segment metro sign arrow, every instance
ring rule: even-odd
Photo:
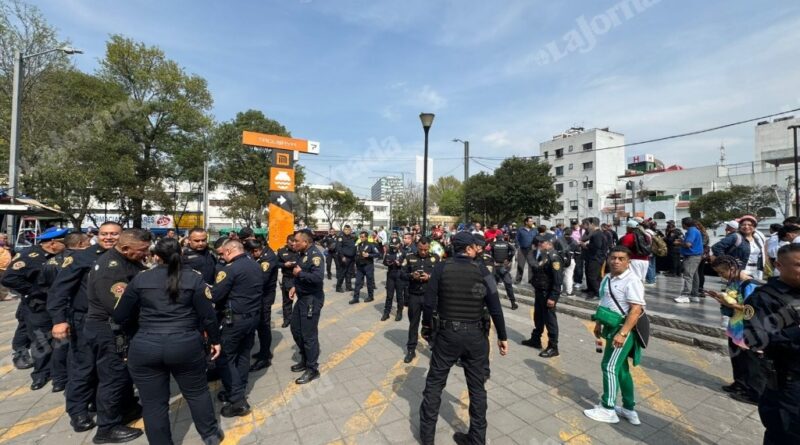
[[[281,194],[277,200],[278,204],[282,206],[287,202],[287,199],[282,195]]]

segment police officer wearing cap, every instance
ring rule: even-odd
[[[246,397],[251,350],[254,344],[254,333],[259,323],[261,313],[263,288],[264,284],[262,270],[258,263],[248,256],[241,242],[237,240],[227,240],[220,249],[227,264],[217,274],[212,290],[213,302],[223,306],[222,351],[217,363],[224,388],[217,397],[225,403],[220,413],[224,417],[246,416],[251,410]]]
[[[262,272],[263,282],[261,316],[256,330],[259,343],[259,351],[252,356],[256,361],[250,366],[250,372],[255,372],[268,367],[271,365],[272,354],[271,347],[272,342],[271,325],[271,310],[275,300],[278,275],[278,257],[268,244],[264,245],[260,240],[251,240],[247,242],[253,257],[258,263]]]
[[[745,340],[748,347],[764,358],[762,369],[766,374],[767,385],[758,401],[758,410],[761,421],[765,428],[763,443],[767,445],[792,444],[800,443],[800,359],[800,244],[793,243],[781,247],[777,254],[776,267],[780,272],[779,277],[772,278],[764,285],[755,290],[744,307]]]
[[[142,429],[128,427],[126,424],[141,417],[141,406],[134,401],[132,381],[125,362],[127,347],[127,340],[133,332],[133,324],[122,326],[114,323],[112,317],[114,309],[128,284],[139,272],[145,269],[143,261],[150,251],[151,233],[140,229],[128,229],[123,232],[117,244],[99,257],[93,269],[89,272],[87,284],[88,311],[84,328],[86,340],[96,360],[98,381],[97,392],[97,431],[93,439],[93,443],[120,443],[130,441],[142,435]]]
[[[186,239],[188,244],[183,250],[183,256],[185,264],[202,275],[205,282],[210,285],[214,282],[217,260],[212,253],[208,246],[208,234],[203,228],[195,227],[190,230]]]
[[[301,354],[301,361],[291,367],[291,372],[303,372],[302,376],[295,380],[296,384],[306,384],[316,379],[320,376],[318,363],[319,353],[318,325],[325,297],[323,289],[324,277],[324,271],[323,267],[324,257],[314,244],[312,235],[304,231],[300,231],[295,234],[294,246],[299,256],[297,263],[291,272],[295,277],[294,286],[290,291],[290,296],[295,301],[292,313],[291,331],[295,342]]]
[[[292,301],[289,294],[289,290],[294,286],[293,279],[292,270],[297,263],[298,255],[293,248],[294,240],[294,235],[287,235],[286,245],[280,248],[276,253],[277,257],[278,265],[281,271],[281,280],[280,285],[282,293],[282,313],[283,319],[282,328],[289,327],[291,321]]]
[[[466,232],[460,232],[451,239],[456,256],[436,264],[425,292],[422,337],[432,343],[432,353],[420,413],[420,438],[422,445],[433,444],[442,392],[446,384],[449,371],[458,359],[462,361],[470,399],[470,424],[468,433],[458,432],[453,437],[457,444],[482,444],[486,442],[487,423],[486,418],[487,400],[485,386],[484,364],[488,359],[489,346],[486,331],[488,327],[482,319],[484,307],[488,308],[496,329],[500,354],[505,356],[508,351],[507,337],[503,315],[494,278],[487,268],[472,260],[478,253],[473,236]]]
[[[506,291],[506,295],[510,301],[512,310],[516,310],[518,307],[514,293],[512,279],[510,271],[511,267],[511,263],[515,255],[515,250],[512,244],[506,240],[504,236],[500,234],[493,239],[489,246],[489,252],[493,266],[493,274],[497,283],[503,282]]]
[[[342,285],[345,284],[346,291],[352,291],[352,279],[355,269],[355,265],[354,261],[356,254],[356,239],[352,232],[350,225],[345,225],[342,232],[338,235],[337,240],[336,253],[339,263],[337,263],[337,275],[336,292],[343,292]]]
[[[335,260],[338,274],[339,263],[336,259],[337,239],[335,229],[329,228],[329,233],[325,236],[321,242],[321,245],[325,250],[326,265],[327,279],[332,279],[331,265]]]
[[[539,357],[548,358],[558,356],[558,326],[556,314],[556,305],[560,296],[563,277],[563,269],[561,265],[561,259],[553,247],[554,239],[553,235],[538,235],[537,240],[538,251],[532,253],[530,257],[531,275],[530,282],[534,289],[535,300],[534,305],[534,327],[530,339],[520,342],[524,345],[538,349],[542,349],[541,337],[546,326],[548,337],[548,347],[540,353]]]
[[[375,286],[374,273],[374,259],[380,257],[380,252],[375,244],[369,240],[367,231],[362,231],[359,235],[359,240],[356,246],[356,256],[354,260],[356,267],[356,278],[354,291],[352,300],[348,304],[355,304],[359,302],[360,292],[366,278],[368,297],[363,301],[368,302],[374,301],[374,290]]]
[[[401,270],[403,259],[403,254],[401,250],[400,241],[399,237],[392,237],[387,247],[387,251],[383,259],[383,264],[387,267],[386,278],[386,300],[381,321],[389,320],[393,299],[396,299],[397,304],[395,320],[398,321],[402,320],[403,306],[403,283],[401,283]]]
[[[408,339],[406,347],[407,352],[404,358],[404,363],[410,363],[416,356],[416,349],[418,342],[420,323],[423,307],[423,301],[427,284],[439,259],[437,255],[430,253],[430,242],[426,237],[422,237],[417,244],[417,252],[410,254],[404,259],[401,271],[403,277],[409,282],[408,293],[408,300],[405,301],[408,308],[409,328]]]
[[[196,428],[204,444],[217,444],[222,440],[223,434],[215,417],[213,402],[209,391],[205,373],[205,356],[203,332],[206,333],[212,360],[220,355],[220,331],[211,300],[211,291],[201,275],[183,263],[180,244],[173,238],[165,238],[157,242],[153,250],[158,265],[135,276],[126,288],[113,313],[113,320],[121,325],[138,314],[139,329],[130,342],[128,357],[128,367],[141,397],[146,436],[150,444],[172,444],[169,413],[170,377],[174,378],[189,408]]]
[[[88,274],[93,268],[98,257],[115,246],[121,236],[122,228],[117,222],[107,221],[100,226],[97,232],[97,241],[95,245],[67,256],[63,259],[62,267],[48,291],[47,308],[54,323],[52,331],[53,338],[57,341],[69,340],[68,363],[68,378],[66,392],[66,410],[70,417],[70,423],[76,433],[86,431],[96,426],[89,412],[94,410],[97,385],[96,370],[96,358],[84,332],[84,327],[88,311]]]
[[[39,286],[43,294],[47,294],[67,258],[77,251],[85,249],[89,247],[89,237],[83,233],[77,232],[67,234],[64,238],[65,249],[48,260],[43,266],[38,278],[39,282]],[[54,339],[52,345],[51,369],[52,385],[52,392],[60,392],[64,390],[68,381],[67,364],[69,344],[67,339],[58,340]],[[52,335],[52,318],[48,311],[47,316],[50,328],[46,331],[45,335]]]
[[[49,228],[38,238],[39,244],[28,249],[12,261],[2,279],[2,285],[22,295],[20,306],[23,317],[25,321],[26,332],[30,341],[34,366],[31,375],[32,380],[31,389],[38,390],[45,386],[51,376],[51,365],[52,349],[49,343],[49,334],[52,329],[52,320],[46,309],[47,292],[40,285],[40,272],[47,261],[64,250],[65,246],[63,240],[69,229]]]

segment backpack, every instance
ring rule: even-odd
[[[561,258],[562,265],[565,269],[571,266],[573,257],[573,253],[569,247],[568,243],[565,239],[561,238],[556,238],[554,245],[555,250]]]
[[[635,254],[643,256],[648,255],[648,256],[652,254],[652,241],[648,237],[646,233],[642,230],[637,229],[633,231],[634,235],[634,240]]]
[[[661,236],[656,235],[652,237],[651,244],[651,250],[653,254],[658,257],[665,257],[668,252],[668,248],[665,241]]]

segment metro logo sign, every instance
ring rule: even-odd
[[[284,150],[295,151],[312,154],[319,154],[320,148],[320,143],[316,141],[310,141],[301,139],[297,139],[248,131],[244,131],[242,139],[243,145]]]
[[[272,191],[295,192],[295,171],[292,169],[280,168],[272,167],[270,170],[270,184],[269,189]]]

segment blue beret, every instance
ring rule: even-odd
[[[49,228],[37,238],[40,241],[46,241],[63,238],[69,233],[69,229],[65,228],[61,229],[54,227]]]

